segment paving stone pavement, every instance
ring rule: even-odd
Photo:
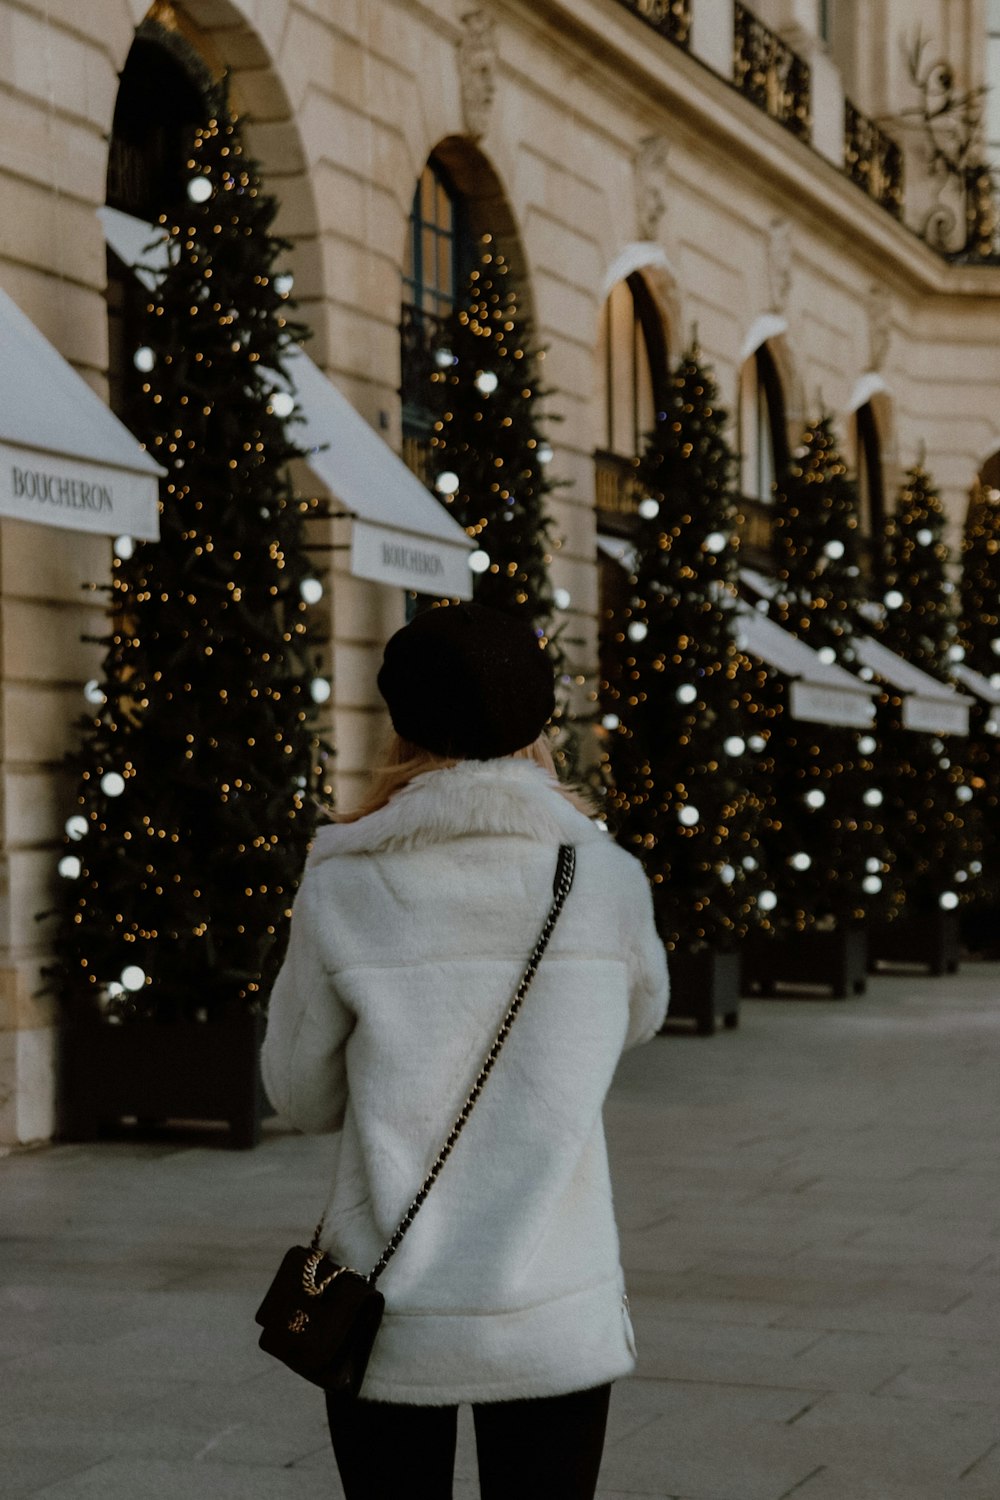
[[[955,977],[877,976],[865,996],[845,1002],[796,998],[745,1002],[740,1028],[708,1040],[678,1034],[659,1039],[623,1061],[607,1111],[623,1246],[641,1355],[637,1377],[615,1388],[601,1500],[1000,1500],[1000,1166],[1000,965],[967,965]],[[0,1494],[11,1500],[337,1500],[341,1493],[327,1446],[321,1398],[256,1350],[252,1314],[281,1250],[308,1226],[321,1194],[329,1142],[298,1137],[273,1125],[260,1150],[242,1155],[195,1136],[13,1152],[0,1161]],[[455,1500],[478,1496],[469,1423],[463,1414]]]

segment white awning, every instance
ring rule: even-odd
[[[634,573],[637,557],[636,548],[633,544],[625,539],[603,533],[598,533],[596,538],[598,550],[620,565],[624,570],[630,574]]]
[[[737,640],[740,648],[789,679],[789,713],[796,719],[836,726],[868,728],[875,724],[874,690],[839,666],[822,661],[815,650],[741,599],[735,617]]]
[[[159,536],[158,477],[164,472],[86,382],[40,332],[10,297],[0,290],[0,514],[64,528],[114,536],[125,534],[149,541]]]
[[[972,700],[948,685],[940,682],[889,650],[871,637],[859,634],[854,636],[854,647],[859,663],[902,697],[902,727],[935,734],[968,735],[969,710]]]
[[[976,697],[993,706],[1000,705],[1000,675],[995,679],[988,677],[972,668],[965,663],[958,663],[952,667],[952,675]]]
[[[424,593],[467,599],[472,596],[472,578],[467,559],[476,544],[304,351],[295,348],[286,354],[287,383],[305,420],[292,426],[291,439],[307,451],[305,462],[322,487],[352,519],[350,566],[353,575]],[[118,211],[104,207],[98,211],[109,245],[149,288],[167,266],[166,241],[158,242],[158,228]],[[286,384],[276,375],[276,384]]]
[[[293,441],[307,450],[306,462],[314,476],[352,518],[351,571],[358,576],[425,593],[467,599],[472,596],[472,575],[467,561],[475,543],[302,349],[289,351],[285,361],[289,382],[304,420],[292,428]]]

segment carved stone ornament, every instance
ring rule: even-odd
[[[463,33],[458,50],[458,63],[463,121],[466,135],[473,141],[479,141],[487,130],[496,89],[497,55],[494,18],[485,9],[467,12],[462,18]]]
[[[767,260],[768,285],[771,311],[778,314],[784,314],[787,308],[792,278],[792,261],[791,230],[789,222],[778,217],[772,221],[770,227]]]
[[[869,351],[869,368],[874,371],[881,370],[887,356],[891,332],[891,300],[887,288],[879,283],[873,283],[869,289],[867,304]]]
[[[641,240],[655,240],[667,205],[667,171],[670,147],[669,139],[661,135],[646,138],[641,142],[636,156],[635,175],[638,235]]]

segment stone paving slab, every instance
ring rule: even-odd
[[[607,1109],[625,1264],[641,1349],[638,1377],[615,1388],[600,1500],[1000,1500],[1000,1204],[998,1050],[1000,1039],[1000,965],[966,965],[956,977],[879,977],[854,1001],[747,1001],[739,1028],[708,1041],[677,1033],[627,1057]],[[195,1133],[12,1153],[0,1165],[0,1494],[14,1500],[342,1500],[326,1435],[322,1398],[258,1353],[252,1315],[282,1249],[310,1225],[324,1190],[330,1142],[299,1137],[272,1124],[259,1151],[233,1154]],[[461,1413],[454,1500],[477,1497],[471,1414]]]

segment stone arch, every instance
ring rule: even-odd
[[[658,243],[650,241],[636,241],[623,246],[605,270],[601,292],[601,307],[615,285],[634,275],[640,275],[656,305],[665,330],[668,345],[672,339],[678,344],[684,340],[679,277],[667,253]]]
[[[244,120],[248,148],[259,162],[266,186],[279,202],[274,231],[291,241],[290,263],[295,275],[299,317],[319,331],[323,320],[323,286],[318,212],[308,156],[296,120],[296,110],[278,59],[288,7],[287,0],[274,0],[264,17],[256,19],[247,0],[169,0],[124,0],[122,7],[128,23],[115,38],[114,66],[119,74],[138,35],[156,35],[159,43],[195,70],[202,68],[206,76],[218,77],[225,69],[230,73],[232,103]],[[109,146],[118,88],[118,74],[110,76],[105,108]]]

